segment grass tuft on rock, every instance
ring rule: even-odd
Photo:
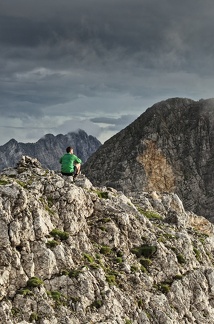
[[[155,253],[157,251],[157,247],[152,245],[147,245],[146,244],[136,247],[132,248],[131,251],[134,254],[139,258],[143,256],[143,257],[147,258],[151,258]]]
[[[27,282],[27,286],[30,287],[39,287],[44,284],[43,283],[43,282],[40,278],[36,277],[31,277]]]
[[[67,240],[69,237],[69,233],[64,231],[62,231],[58,229],[53,229],[50,233],[51,237],[52,235],[57,241],[57,239],[63,241],[63,240]]]

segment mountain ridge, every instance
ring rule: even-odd
[[[118,190],[122,190],[125,194],[130,196],[134,195],[138,192],[144,191],[173,192],[177,193],[182,200],[186,209],[191,210],[214,221],[213,209],[214,207],[214,180],[212,176],[214,172],[214,152],[213,148],[214,138],[214,122],[213,118],[214,106],[214,99],[209,99],[196,101],[186,98],[171,98],[155,104],[144,112],[134,121],[129,125],[107,141],[91,156],[83,166],[83,170],[88,178],[96,185],[100,186],[104,185],[113,187]]]
[[[81,158],[84,163],[92,153],[94,153],[101,144],[100,141],[91,135],[87,135],[86,131],[80,130],[77,132],[71,132],[65,135],[61,134],[55,135],[51,134],[47,134],[34,143],[26,143],[18,142],[14,139],[12,139],[5,144],[0,147],[0,171],[6,167],[14,167],[22,155],[27,155],[37,159],[41,162],[43,166],[49,169],[56,170],[60,169],[59,161],[60,157],[64,154],[67,146],[73,146],[75,154]]]

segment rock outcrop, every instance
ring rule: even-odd
[[[56,136],[51,134],[47,134],[43,137],[39,139],[36,143],[22,143],[18,142],[14,139],[12,139],[8,142],[2,146],[0,146],[0,170],[1,170],[7,167],[15,167],[17,163],[20,159],[22,155],[30,156],[38,159],[41,163],[43,167],[56,171],[60,169],[59,158],[65,153],[66,147],[71,146],[74,148],[74,153],[82,159],[83,163],[88,159],[90,155],[94,153],[102,144],[94,137],[86,134],[82,129],[77,132],[71,132],[65,135],[60,134]]]
[[[4,169],[0,174],[0,273],[0,323],[5,324],[19,323],[70,324],[102,323],[109,324],[149,323],[168,324],[212,324],[214,316],[214,226],[206,219],[184,209],[182,202],[175,193],[143,192],[130,199],[121,192],[109,187],[95,187],[83,174],[73,183],[71,178],[62,176],[55,172],[43,168],[38,160],[23,155],[16,168]]]
[[[133,196],[137,192],[148,191],[169,192],[176,193],[181,198],[186,209],[200,215],[207,217],[210,221],[214,222],[214,176],[214,120],[213,116],[214,108],[214,99],[195,101],[190,99],[174,98],[156,104],[150,108],[131,124],[103,144],[87,161],[83,167],[85,175],[97,186],[111,186],[118,190],[122,190],[127,196]]]

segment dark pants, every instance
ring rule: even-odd
[[[74,175],[74,171],[73,173],[67,173],[61,172],[62,175],[69,176],[73,176]]]
[[[77,171],[76,167],[74,165],[74,172],[70,173],[67,173],[61,172],[62,175],[69,176],[75,176]]]

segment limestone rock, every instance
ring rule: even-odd
[[[143,191],[131,197],[125,196],[123,192],[105,186],[95,187],[83,174],[74,182],[53,171],[43,169],[39,162],[27,156],[23,156],[14,170],[10,169],[4,170],[0,174],[0,323],[19,324],[35,323],[54,324],[84,324],[89,323],[122,324],[126,323],[141,324],[190,324],[194,323],[207,324],[213,323],[214,313],[214,226],[205,218],[185,210],[183,204],[178,195],[159,191],[147,192]]]

